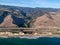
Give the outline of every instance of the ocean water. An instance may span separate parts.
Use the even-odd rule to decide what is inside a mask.
[[[0,38],[0,45],[60,45],[60,38],[53,38],[45,37],[41,37],[37,39],[29,39],[23,38],[25,39],[19,38]]]

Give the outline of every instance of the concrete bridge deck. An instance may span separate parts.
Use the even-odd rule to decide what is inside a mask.
[[[0,28],[1,29],[7,29],[5,30],[10,29],[16,29],[21,30],[19,29],[24,29],[29,30],[27,29],[31,30],[36,29],[38,28]]]
[[[10,32],[20,32],[18,31],[27,32],[34,32],[34,31],[38,29],[36,28],[0,28],[0,32],[7,32],[5,31]]]
[[[60,30],[60,27],[42,27],[38,28],[0,28],[0,31],[19,31],[23,30],[24,31],[32,31],[41,30],[39,31],[45,30],[43,31],[48,30],[46,31],[51,30]]]

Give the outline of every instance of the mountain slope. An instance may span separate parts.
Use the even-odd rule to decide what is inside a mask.
[[[60,13],[55,14],[57,15],[51,15],[50,14],[51,18],[47,17],[50,15],[46,14],[42,16],[38,17],[37,18],[35,22],[34,21],[33,27],[60,27]]]
[[[8,28],[17,27],[17,25],[13,24],[13,18],[12,20],[11,15],[7,15],[9,16],[6,16],[4,20],[0,25],[0,27],[7,27]]]
[[[57,27],[60,27],[60,19],[59,21],[60,17],[60,9],[50,8],[36,8],[22,7],[12,6],[4,5],[0,5],[0,27],[13,27],[11,26],[16,27],[40,27],[38,26],[43,27],[55,27],[53,26]]]

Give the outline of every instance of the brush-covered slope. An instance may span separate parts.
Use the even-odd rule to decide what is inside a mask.
[[[4,5],[0,5],[0,27],[60,27],[60,19],[59,21],[60,17],[60,9],[48,8],[34,8],[24,7],[10,6]]]
[[[0,25],[0,27],[5,27],[3,28],[7,27],[8,29],[8,27],[12,28],[13,27],[17,27],[17,25],[13,24],[13,18],[12,20],[11,15],[9,15],[5,17],[3,21]]]
[[[37,17],[34,23],[33,24],[34,26],[32,27],[60,27],[60,13],[58,12],[56,13],[55,11],[55,14],[50,14],[52,13],[48,14],[44,14],[43,16]]]

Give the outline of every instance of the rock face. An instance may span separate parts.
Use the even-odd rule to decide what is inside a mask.
[[[0,25],[0,27],[7,27],[8,28],[17,27],[17,25],[13,24],[13,18],[12,20],[11,15],[9,15],[5,17],[3,21]]]
[[[56,13],[58,14],[54,15],[50,14],[50,16],[47,14],[42,15],[44,16],[37,17],[36,21],[33,23],[33,27],[60,27],[60,19],[59,21],[60,17],[60,14],[59,16],[60,13]]]

